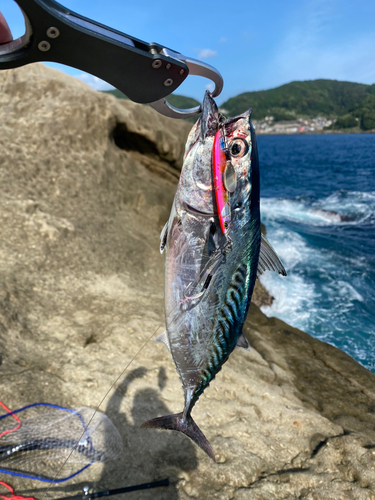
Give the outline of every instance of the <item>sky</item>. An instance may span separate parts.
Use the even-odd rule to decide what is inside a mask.
[[[62,4],[75,12],[149,43],[155,42],[188,56],[199,59],[217,68],[224,78],[223,93],[216,99],[219,105],[229,98],[248,91],[269,89],[295,80],[332,79],[371,84],[375,82],[375,0],[349,0],[246,0],[242,2],[189,0],[189,2],[174,0],[149,1],[107,0],[63,0]],[[23,16],[14,0],[0,0],[0,9],[8,21],[15,37],[21,36],[24,31]],[[196,76],[189,76],[176,92],[202,100],[205,89],[212,89],[210,81]],[[106,83],[77,69],[54,64],[50,65],[82,80],[99,90],[111,88]]]

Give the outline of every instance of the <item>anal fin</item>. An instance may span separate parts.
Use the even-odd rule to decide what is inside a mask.
[[[171,352],[169,340],[166,329],[165,331],[160,334],[159,336],[154,339],[154,342],[160,342],[165,344],[169,351],[170,352]]]
[[[240,347],[243,348],[248,351],[250,350],[249,344],[246,338],[245,338],[243,334],[241,334],[237,342],[236,347]]]

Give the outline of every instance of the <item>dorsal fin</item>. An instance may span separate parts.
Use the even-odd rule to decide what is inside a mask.
[[[160,247],[160,253],[162,254],[166,245],[167,241],[168,233],[168,227],[169,219],[164,226],[161,232],[160,237],[161,242]]]
[[[262,233],[261,238],[261,242],[259,260],[257,272],[257,277],[259,277],[264,271],[268,270],[275,271],[284,276],[288,275],[287,274],[285,268],[276,254],[274,250],[266,239]]]
[[[160,342],[165,344],[169,351],[170,353],[170,345],[169,340],[166,329],[165,331],[160,334],[160,335],[153,340],[156,342]]]

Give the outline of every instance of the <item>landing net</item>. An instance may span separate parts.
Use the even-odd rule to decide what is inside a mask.
[[[116,428],[108,417],[102,413],[86,407],[71,409],[44,403],[36,403],[0,416],[0,472],[48,482],[62,482],[72,478],[96,462],[105,462],[119,458],[123,450],[121,438]],[[56,476],[56,472],[67,462],[60,474]],[[15,418],[20,424],[15,428]]]

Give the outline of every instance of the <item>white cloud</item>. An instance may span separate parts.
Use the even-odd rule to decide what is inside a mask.
[[[315,0],[304,7],[299,13],[292,26],[286,27],[287,33],[284,39],[280,42],[269,67],[269,73],[265,78],[270,82],[269,86],[274,86],[295,80],[306,80],[324,78],[359,82],[371,84],[375,82],[375,66],[373,62],[375,50],[375,34],[352,34],[345,40],[339,39],[333,36],[333,27],[337,21],[338,16],[334,3],[330,5],[324,1]]]
[[[219,40],[219,43],[225,43],[227,40],[227,38],[223,37],[222,36]]]
[[[206,90],[207,90],[211,93],[213,92],[215,88],[215,84],[212,82],[210,83],[209,83],[205,86]]]
[[[206,59],[214,57],[217,55],[217,52],[212,50],[208,48],[203,49],[199,50],[198,54],[198,58],[201,59]]]
[[[110,90],[114,88],[114,87],[106,82],[95,76],[87,73],[82,73],[73,76],[78,79],[89,85],[91,87],[96,90]]]

